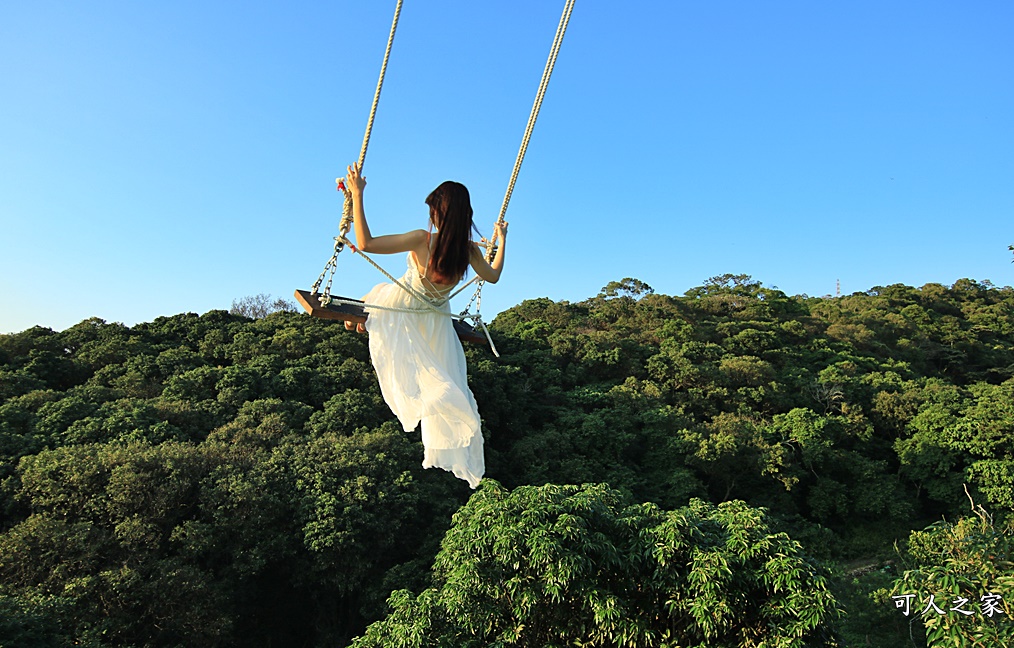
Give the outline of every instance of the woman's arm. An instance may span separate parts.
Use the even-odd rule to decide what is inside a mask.
[[[492,263],[488,263],[478,248],[473,248],[470,257],[471,267],[481,279],[490,283],[497,283],[501,275],[503,267],[508,223],[499,221],[495,226],[493,238],[494,245],[499,239],[499,244]]]
[[[400,234],[376,236],[372,235],[365,215],[363,197],[366,181],[365,177],[361,175],[361,169],[357,163],[348,167],[346,179],[352,196],[354,231],[357,246],[361,251],[382,254],[388,254],[418,250],[426,246],[426,230],[416,230]]]

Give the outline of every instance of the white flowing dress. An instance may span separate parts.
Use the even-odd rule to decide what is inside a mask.
[[[367,304],[413,310],[402,312],[366,308],[369,315],[366,325],[372,362],[378,377],[383,397],[408,433],[420,424],[424,453],[423,468],[439,467],[468,482],[471,488],[476,488],[484,473],[483,439],[476,402],[468,386],[464,352],[451,322],[449,303],[437,307],[445,314],[437,314],[395,284],[383,283],[374,287],[363,299]],[[400,281],[422,294],[429,292],[410,253],[407,271]]]

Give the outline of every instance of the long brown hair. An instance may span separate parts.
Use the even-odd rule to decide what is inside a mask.
[[[467,188],[458,182],[445,181],[426,197],[425,202],[429,207],[431,225],[438,229],[435,242],[431,250],[428,268],[432,270],[433,278],[440,283],[449,283],[464,276],[468,268],[472,244],[471,231],[474,227],[472,219],[473,213]]]

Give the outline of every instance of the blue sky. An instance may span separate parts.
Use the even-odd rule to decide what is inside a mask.
[[[719,273],[744,273],[790,294],[850,293],[892,283],[951,283],[963,277],[1011,285],[1014,271],[1007,245],[1014,243],[1014,4],[1007,2],[627,2],[579,0],[508,213],[510,241],[504,277],[482,293],[486,319],[527,298],[579,301],[595,295],[607,282],[633,276],[668,294],[680,294]],[[341,207],[333,179],[357,158],[395,2],[37,1],[0,4],[0,333],[37,325],[61,330],[91,316],[130,325],[164,315],[230,307],[232,300],[261,292],[283,297],[312,284],[329,258]],[[487,234],[498,212],[563,4],[562,0],[406,0],[366,163],[368,216],[375,233],[424,227],[426,193],[447,178],[470,187],[478,225]],[[381,278],[360,259],[343,254],[335,292],[360,296]],[[400,275],[405,259],[386,256],[383,264]]]

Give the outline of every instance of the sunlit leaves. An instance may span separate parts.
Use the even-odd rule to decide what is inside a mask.
[[[954,523],[942,522],[912,533],[905,554],[907,568],[890,591],[882,590],[877,595],[882,602],[890,604],[890,596],[912,595],[911,614],[915,621],[924,626],[928,645],[1006,646],[1014,643],[1014,607],[1011,603],[1014,580],[1014,520],[1009,517],[996,522],[981,508],[977,507],[978,516],[965,517]],[[984,601],[992,595],[999,595],[996,611],[990,611]],[[937,614],[928,604],[932,597],[944,614]],[[959,607],[964,613],[952,611]]]
[[[509,492],[488,480],[457,515],[434,565],[435,587],[415,597],[403,592],[392,598],[393,611],[388,618],[373,625],[355,646],[615,646],[639,647],[700,645],[717,647],[835,645],[830,626],[839,612],[820,572],[800,555],[800,547],[783,534],[770,532],[762,512],[735,501],[715,507],[698,500],[677,511],[664,511],[650,504],[632,505],[618,493],[600,485],[524,487]]]

